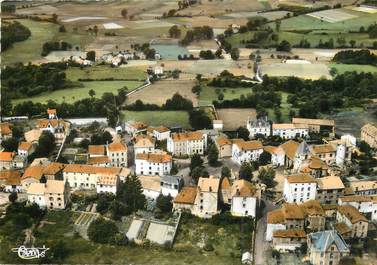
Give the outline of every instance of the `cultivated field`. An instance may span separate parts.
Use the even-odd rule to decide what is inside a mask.
[[[324,11],[320,11],[307,14],[307,15],[321,20],[322,21],[330,22],[331,23],[335,23],[350,19],[356,18],[357,16],[348,13],[344,11],[336,10],[322,10]]]
[[[325,64],[297,64],[275,63],[270,64],[265,64],[261,65],[262,75],[266,74],[270,76],[296,76],[301,78],[310,79],[319,79],[323,77],[331,78],[328,68]]]
[[[250,118],[254,118],[256,117],[256,113],[255,109],[249,108],[248,110],[247,108],[241,109],[232,108],[228,108],[226,109],[218,109],[216,110],[220,120],[223,120],[224,126],[224,130],[227,131],[233,131],[237,129],[238,127],[246,125],[246,121]]]
[[[135,120],[133,121],[140,121],[152,126],[156,126],[163,125],[170,127],[175,126],[181,126],[184,128],[188,129],[192,126],[189,125],[189,114],[185,111],[122,111],[123,121]]]
[[[53,100],[57,102],[63,102],[72,103],[78,100],[89,97],[89,91],[94,89],[95,93],[95,97],[100,98],[104,92],[108,92],[117,93],[118,89],[125,87],[127,87],[130,91],[138,87],[144,83],[137,81],[89,81],[87,82],[81,82],[83,85],[83,87],[55,90],[57,91],[43,93],[34,97],[18,99],[12,101],[13,104],[17,104],[22,102],[31,100],[32,102],[36,102],[45,103],[49,100]]]
[[[165,103],[167,99],[171,98],[175,93],[178,93],[182,96],[192,101],[194,106],[197,106],[198,102],[195,96],[191,91],[192,87],[196,84],[194,81],[187,80],[183,81],[179,80],[171,80],[167,81],[159,81],[133,94],[129,96],[127,100],[127,104],[131,104],[135,102],[135,101],[139,99],[146,103],[161,105]]]
[[[377,73],[377,67],[369,65],[365,65],[349,64],[340,64],[333,63],[329,64],[329,69],[334,68],[336,69],[338,74],[342,74],[346,72],[350,72],[354,71],[359,72],[368,72]]]

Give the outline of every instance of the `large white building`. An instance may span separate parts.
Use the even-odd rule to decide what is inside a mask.
[[[256,140],[252,141],[248,141],[238,140],[240,141],[235,141],[232,146],[232,160],[240,165],[244,162],[254,161],[258,160],[260,155],[263,151],[263,146],[262,142]]]
[[[110,159],[111,161],[111,165],[114,167],[127,167],[127,146],[121,143],[112,143],[108,145],[107,146],[107,155]]]
[[[248,129],[250,138],[254,138],[257,135],[262,135],[266,137],[267,137],[271,135],[271,125],[270,121],[268,121],[267,117],[263,117],[265,118],[254,119],[250,119],[247,121],[246,128]]]
[[[233,184],[231,193],[232,197],[231,202],[231,214],[235,216],[247,216],[256,217],[256,205],[257,201],[256,194],[256,189],[253,184],[245,180],[236,180]]]
[[[309,126],[305,124],[297,124],[289,123],[275,124],[275,122],[272,126],[272,135],[275,136],[279,136],[283,139],[292,139],[296,137],[299,137],[304,138],[308,136],[309,130]]]
[[[316,192],[317,184],[316,180],[312,177],[308,175],[304,174],[298,174],[292,175],[286,177],[284,181],[284,185],[283,194],[285,201],[289,203],[295,203],[299,204],[305,202],[309,200],[315,200],[316,196]]]
[[[373,221],[377,221],[377,196],[371,196],[355,195],[353,196],[348,196],[342,197],[338,199],[338,204],[341,205],[350,205],[356,208],[360,212],[364,214],[369,220]]]
[[[119,176],[117,175],[103,175],[99,177],[96,188],[97,193],[111,193],[115,195],[117,193],[117,189],[119,184]]]
[[[159,141],[163,141],[168,139],[170,135],[170,129],[164,126],[160,126],[156,127],[149,127],[147,130],[148,134],[155,138],[155,139]]]
[[[178,156],[198,154],[203,155],[206,149],[207,145],[207,134],[197,131],[193,132],[174,133],[168,138],[167,145],[167,150],[173,154]]]
[[[220,179],[211,176],[208,178],[199,178],[196,196],[194,205],[192,213],[202,218],[210,218],[214,215],[219,213],[218,204]]]
[[[171,169],[172,165],[172,157],[165,153],[162,152],[158,153],[142,153],[136,154],[135,164],[136,168],[135,171],[137,175],[156,175],[161,176],[170,174]]]
[[[165,176],[161,176],[161,192],[164,196],[168,196],[169,195],[174,198],[175,198],[183,186],[184,182],[182,177],[178,176],[166,175]]]

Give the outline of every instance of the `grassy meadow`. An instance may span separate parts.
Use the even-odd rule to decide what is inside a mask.
[[[181,126],[188,129],[191,128],[189,121],[189,114],[185,111],[123,111],[122,114],[124,120],[127,121],[131,120],[143,122],[153,126],[163,125],[168,126]]]

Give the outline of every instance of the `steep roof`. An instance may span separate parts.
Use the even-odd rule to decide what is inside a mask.
[[[33,178],[37,180],[40,180],[43,175],[44,169],[45,171],[45,166],[37,165],[39,166],[30,166],[27,168],[26,169],[22,177],[22,179],[31,178]]]
[[[323,190],[342,189],[345,187],[340,177],[336,176],[330,176],[326,177],[318,178],[317,181],[319,189]]]
[[[22,141],[22,143],[21,141],[18,147],[18,149],[27,151],[32,147],[33,143],[31,142]]]
[[[182,189],[175,198],[174,201],[174,203],[185,204],[194,204],[197,192],[197,188],[195,187],[183,187]]]
[[[295,203],[284,203],[282,207],[282,209],[284,216],[285,219],[304,219],[305,217],[304,210],[303,212],[302,208]]]
[[[31,130],[30,130],[24,133],[24,138],[25,136],[26,141],[30,142],[34,142],[38,141],[38,140],[42,133],[42,130],[37,129],[33,129]]]
[[[315,156],[313,156],[310,158],[310,162],[308,166],[311,169],[328,169],[328,164],[327,166],[326,162]]]
[[[219,188],[220,180],[221,179],[211,176],[208,178],[200,177],[198,181],[198,189],[199,191],[210,192],[218,192]]]
[[[137,137],[136,135],[135,141],[134,148],[154,147],[154,141],[152,137],[147,135],[138,135]]]
[[[301,204],[300,206],[306,216],[325,216],[325,212],[319,202],[315,200],[310,200]]]
[[[51,120],[47,119],[39,119],[37,122],[38,128],[44,128],[48,127],[49,123],[53,128],[55,128],[59,126],[59,121],[54,119]]]
[[[257,140],[252,140],[254,141],[247,141],[234,143],[239,147],[237,148],[242,149],[240,150],[244,151],[252,150],[263,149],[263,145],[261,141]]]
[[[283,211],[280,209],[276,209],[278,210],[274,210],[267,213],[267,223],[270,224],[281,224],[285,223],[285,219]]]
[[[298,118],[292,118],[292,123],[306,124],[311,125],[329,126],[335,126],[335,122],[334,120],[324,119],[316,119]]]
[[[316,180],[312,177],[310,175],[304,174],[293,174],[295,175],[291,175],[287,176],[287,181],[290,183],[316,183]]]
[[[281,145],[280,146],[284,151],[286,155],[289,159],[293,160],[297,151],[297,147],[298,148],[300,144],[297,142],[293,140],[289,140]]]
[[[109,152],[127,152],[127,146],[123,144],[118,142],[119,143],[112,142],[114,143],[109,144],[108,147]]]
[[[284,151],[281,147],[275,146],[264,146],[264,151],[265,151],[272,154],[284,153]]]
[[[89,145],[88,148],[88,153],[91,154],[100,155],[104,155],[105,153],[105,146],[103,145]]]
[[[352,231],[353,230],[344,223],[342,222],[339,223],[335,223],[334,225],[334,229],[340,234],[343,235]]]
[[[233,183],[232,188],[232,196],[241,197],[250,197],[255,196],[256,190],[255,186],[250,182],[242,179],[243,180],[237,180]]]
[[[349,248],[344,240],[336,231],[332,230],[326,230],[328,231],[323,231],[312,233],[308,235],[309,240],[312,242],[312,247],[321,252],[326,252],[331,245],[335,244],[340,252],[349,252]]]
[[[198,131],[194,131],[194,132],[175,133],[173,133],[171,137],[174,142],[182,141],[186,141],[201,140],[203,139],[203,133]]]
[[[216,144],[217,142],[218,146],[231,145],[232,143],[233,142],[229,139],[225,137],[219,137],[216,140]]]
[[[56,109],[52,109],[48,108],[47,111],[48,114],[56,114],[57,113]]]
[[[140,153],[136,154],[136,159],[143,160],[154,163],[167,163],[172,161],[172,157],[169,155],[165,153]]]
[[[60,163],[56,162],[51,162],[50,164],[46,166],[43,172],[44,174],[49,175],[54,175],[60,171],[64,170],[65,164]]]
[[[15,156],[15,152],[0,152],[0,161],[9,162],[11,162],[14,158]]]
[[[344,215],[349,219],[352,224],[362,221],[368,222],[367,218],[362,214],[354,207],[350,205],[345,205],[341,206],[338,206],[338,211]]]

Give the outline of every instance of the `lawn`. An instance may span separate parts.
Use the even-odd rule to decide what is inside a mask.
[[[377,67],[375,66],[367,65],[349,64],[342,64],[333,63],[329,64],[329,69],[334,68],[338,71],[338,74],[342,74],[349,71],[364,72],[368,72],[377,73]]]
[[[244,87],[236,88],[217,88],[206,86],[204,86],[203,89],[200,94],[199,99],[199,103],[198,101],[199,106],[207,105],[212,104],[213,100],[218,100],[218,96],[221,92],[224,96],[224,100],[228,99],[229,100],[240,98],[241,95],[246,95],[253,92],[251,88],[242,88]]]
[[[181,126],[188,129],[190,128],[189,119],[189,114],[185,111],[125,111],[121,113],[126,121],[131,120],[144,122],[148,124],[153,126],[164,125],[169,127],[172,126]]]
[[[112,68],[106,65],[96,65],[98,66],[87,67],[82,69],[78,67],[72,67],[68,68],[65,72],[68,79],[74,81],[80,79],[101,79],[108,78],[121,79],[140,80],[144,81],[146,77],[146,73],[142,67],[122,67]]]
[[[3,52],[1,57],[3,65],[7,65],[18,62],[27,62],[42,59],[41,55],[42,47],[43,43],[47,41],[51,40],[58,31],[58,25],[46,22],[39,22],[26,19],[18,20],[18,21],[28,28],[29,28],[32,34],[27,40],[20,42],[14,43],[12,47]]]
[[[12,103],[15,104],[30,100],[36,102],[44,103],[49,100],[53,100],[57,102],[63,102],[72,103],[80,99],[89,97],[89,90],[93,89],[96,93],[95,97],[101,97],[104,92],[111,92],[115,94],[117,93],[117,90],[126,86],[130,90],[132,90],[143,84],[143,82],[135,81],[89,81],[87,82],[81,82],[83,85],[83,87],[57,90],[52,92],[46,92],[36,96],[29,98],[25,98],[13,100]]]

